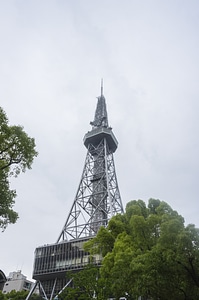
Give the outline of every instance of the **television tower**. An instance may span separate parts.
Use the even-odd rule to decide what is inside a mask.
[[[36,281],[35,285],[39,286],[41,295],[47,300],[57,299],[59,293],[70,284],[70,279],[67,279],[67,271],[72,270],[77,271],[82,269],[89,261],[89,253],[85,252],[83,248],[84,243],[95,236],[101,226],[106,227],[110,219],[117,214],[123,213],[123,208],[119,190],[117,180],[113,155],[117,148],[118,143],[108,123],[108,118],[105,98],[103,94],[103,82],[101,82],[101,94],[98,98],[94,119],[91,123],[92,130],[86,133],[83,139],[87,152],[82,174],[75,198],[68,216],[61,232],[55,244],[47,245],[36,248],[33,275],[33,277]],[[100,265],[102,259],[100,255],[97,255],[93,257],[95,265]],[[34,287],[26,299],[28,300],[34,290]]]

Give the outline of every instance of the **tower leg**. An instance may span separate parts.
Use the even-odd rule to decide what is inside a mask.
[[[58,299],[58,297],[63,291],[72,281],[74,279],[70,279],[67,283],[59,292],[55,297],[54,299]]]
[[[51,300],[53,299],[54,292],[57,281],[57,278],[55,278],[55,279],[52,291],[50,299]]]
[[[42,291],[43,295],[45,300],[49,300],[47,296],[41,283],[42,282],[39,282],[39,286]]]
[[[36,288],[39,283],[37,280],[32,287],[27,297],[26,296],[26,300],[29,300]]]

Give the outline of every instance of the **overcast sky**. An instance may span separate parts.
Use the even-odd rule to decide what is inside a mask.
[[[17,190],[15,210],[19,213],[19,221],[14,225],[10,225],[4,233],[0,233],[0,267],[7,276],[11,271],[21,270],[30,280],[32,275],[35,247],[56,242],[68,215],[78,187],[86,155],[86,149],[83,144],[84,134],[91,129],[89,123],[93,120],[97,101],[96,97],[100,95],[100,80],[104,78],[104,93],[107,105],[109,124],[118,140],[119,146],[114,156],[119,186],[124,207],[130,200],[141,199],[147,202],[150,197],[165,201],[185,218],[186,224],[193,223],[199,228],[199,183],[199,138],[199,2],[192,0],[186,1],[178,0],[136,0],[103,0],[99,1],[91,0],[54,0],[0,0],[0,93],[1,105],[7,114],[11,125],[23,125],[26,132],[35,139],[39,155],[35,160],[31,170],[12,180],[12,188]]]

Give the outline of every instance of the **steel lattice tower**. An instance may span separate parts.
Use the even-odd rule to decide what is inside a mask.
[[[75,199],[63,229],[58,239],[58,241],[91,236],[96,234],[100,226],[106,226],[111,217],[118,213],[122,213],[123,209],[117,181],[114,162],[113,154],[117,148],[118,143],[112,131],[108,124],[108,119],[105,99],[103,95],[103,90],[101,90],[101,95],[98,99],[97,105],[95,113],[94,121],[89,123],[92,125],[92,130],[85,135],[84,140],[84,144],[88,150],[87,153],[82,175]]]
[[[83,268],[88,262],[89,254],[83,250],[83,243],[96,235],[101,226],[107,226],[109,220],[115,215],[119,213],[124,213],[117,181],[113,155],[117,148],[118,143],[108,123],[108,118],[105,98],[103,94],[103,87],[101,84],[101,94],[97,99],[97,105],[93,122],[90,122],[92,129],[84,137],[84,144],[87,149],[87,153],[81,178],[73,204],[63,228],[55,244],[39,247],[35,251],[35,258],[33,276],[39,286],[44,299],[57,299],[55,297],[69,282],[66,277],[67,270],[78,270]],[[100,264],[102,258],[96,255],[95,260],[96,264]],[[30,299],[29,295],[26,299]]]

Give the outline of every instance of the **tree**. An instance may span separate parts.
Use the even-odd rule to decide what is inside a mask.
[[[10,126],[8,123],[8,119],[5,113],[0,106],[0,228],[5,229],[9,223],[15,223],[19,215],[13,210],[14,200],[16,196],[16,191],[10,189],[10,177],[17,177],[21,172],[25,172],[27,168],[30,169],[34,159],[38,154],[35,148],[35,142],[33,138],[30,138],[24,130],[22,126]]]
[[[170,299],[187,300],[199,299],[199,230],[193,225],[185,226],[183,218],[166,203],[162,201],[154,199],[150,199],[147,208],[145,203],[141,200],[129,202],[126,207],[126,211],[124,215],[118,215],[112,218],[109,223],[107,228],[100,229],[96,237],[88,242],[85,247],[92,254],[98,252],[103,251],[103,257],[102,266],[100,270],[100,275],[104,280],[109,279],[112,297],[118,298],[125,295],[127,299],[137,299],[141,294],[145,299],[162,300]],[[110,242],[107,246],[107,237],[110,236]],[[104,239],[102,236],[102,231],[104,234]]]
[[[103,279],[100,275],[99,271],[99,267],[92,264],[88,264],[83,270],[75,272],[71,272],[69,276],[70,279],[72,279],[72,286],[68,287],[59,295],[59,299],[66,300],[89,300],[93,299],[100,300],[108,299],[109,297],[109,285],[108,281]]]
[[[18,291],[12,290],[11,292],[4,294],[0,291],[0,300],[25,300],[28,295],[29,292],[24,290],[20,291]],[[31,300],[42,300],[42,297],[36,294],[33,294],[30,299]]]

